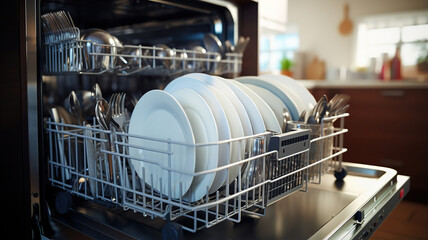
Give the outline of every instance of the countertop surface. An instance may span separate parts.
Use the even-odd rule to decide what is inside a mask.
[[[321,88],[384,88],[391,89],[389,88],[400,89],[419,89],[421,88],[428,89],[428,82],[420,82],[408,80],[393,81],[385,82],[378,80],[371,80],[365,79],[363,80],[296,80],[300,83],[303,84],[306,88],[310,89]]]

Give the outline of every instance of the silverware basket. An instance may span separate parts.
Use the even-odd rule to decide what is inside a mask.
[[[337,170],[342,166],[336,163],[342,162],[343,140],[343,133],[348,132],[344,127],[344,122],[343,117],[331,117],[323,119],[320,124],[310,124],[303,122],[288,122],[287,127],[288,131],[298,129],[310,129],[310,145],[311,143],[309,154],[309,165],[313,165],[308,169],[308,179],[312,182],[317,182],[321,181],[321,175],[325,174],[325,173]],[[335,126],[335,120],[340,118],[339,126]],[[348,116],[348,114],[343,114],[343,116]],[[337,156],[341,159],[336,159]]]

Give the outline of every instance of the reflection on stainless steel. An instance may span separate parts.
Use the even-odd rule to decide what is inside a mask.
[[[97,168],[99,156],[98,155],[99,151],[97,149],[96,144],[97,144],[95,140],[89,139],[94,137],[94,133],[93,131],[89,129],[84,129],[84,135],[89,138],[84,138],[84,143],[87,161],[87,167],[88,175],[90,178],[88,180],[91,194],[92,193],[93,198],[94,197],[96,196],[96,182],[94,179],[98,178],[97,177]],[[87,127],[91,126],[88,123]]]
[[[256,161],[251,161],[247,164],[243,166],[242,181],[242,189],[246,189],[262,182],[263,182],[263,172],[264,157],[254,160]],[[255,138],[252,145],[251,156],[251,157],[261,155],[264,151],[264,139],[265,138],[261,137],[259,138]]]
[[[224,44],[225,46],[225,51],[230,53],[235,51],[235,46],[230,42],[232,41],[226,40]]]
[[[308,114],[307,121],[308,124],[315,124],[320,123],[320,121],[324,116],[327,110],[327,96],[325,95],[323,95],[319,100],[315,106],[310,111]]]
[[[116,57],[114,57],[117,53],[119,47],[113,36],[107,32],[101,29],[97,29],[89,29],[84,32],[81,37],[82,40],[86,41],[83,49],[84,59],[86,66],[90,69],[110,69],[115,67],[116,61]],[[108,54],[106,55],[99,55],[95,56],[90,54],[95,53]]]
[[[306,112],[306,110],[303,110],[300,115],[298,121],[301,122],[305,122]]]
[[[163,49],[159,51],[156,51],[156,56],[157,56],[165,59],[157,60],[158,64],[157,65],[163,66],[167,69],[171,69],[175,67],[175,65],[173,65],[173,60],[169,58],[172,58],[176,56],[176,54],[174,51],[174,50],[163,44],[159,44],[154,46]]]
[[[61,139],[59,135],[59,133],[57,138],[58,140],[57,144],[59,159],[60,159],[60,163],[64,165],[65,166],[69,166],[66,156],[66,152],[64,148],[64,142],[59,140]],[[62,120],[61,119],[60,113],[59,113],[57,108],[51,108],[50,111],[50,115],[53,121],[57,123],[61,123]],[[69,180],[71,176],[70,173],[70,171],[71,170],[63,168],[65,169],[62,172],[62,174],[66,180]],[[58,126],[56,126],[56,130],[59,130]]]
[[[284,108],[283,111],[283,117],[282,115],[283,120],[282,131],[283,133],[286,132],[287,126],[287,122],[291,121],[292,119],[291,120],[291,115],[288,110],[289,109]],[[303,112],[305,112],[304,110]]]
[[[40,171],[39,167],[40,159],[39,149],[43,149],[39,145],[39,133],[43,132],[39,128],[41,119],[39,118],[38,107],[39,100],[38,67],[38,62],[37,25],[38,21],[37,16],[37,5],[36,1],[25,1],[25,3],[21,10],[25,10],[26,15],[23,23],[25,26],[23,35],[25,36],[25,47],[22,54],[26,54],[24,60],[26,64],[22,68],[22,83],[27,85],[22,87],[26,90],[26,104],[26,110],[23,104],[22,112],[27,114],[23,118],[27,118],[26,124],[24,120],[21,126],[26,128],[28,132],[23,131],[22,136],[28,134],[28,154],[27,152],[29,165],[28,167],[30,175],[29,183],[30,187],[29,191],[31,200],[31,206],[21,206],[25,209],[31,209],[31,216],[40,214],[40,209],[34,209],[34,206],[40,206],[40,197],[36,196],[40,194],[40,179],[39,175]],[[24,159],[27,159],[27,158],[24,154]]]
[[[147,59],[143,59],[142,57],[144,54],[149,55],[148,51],[147,49],[145,53],[142,48],[125,48],[121,53],[125,55],[135,56],[136,57],[131,57],[123,58],[122,62],[124,62],[126,66],[128,66],[132,69],[137,69],[147,65],[151,65],[149,60]]]
[[[96,94],[101,94],[99,87],[96,89],[92,89],[92,91],[85,90],[73,91],[71,92],[64,102],[64,107],[70,111],[77,120],[81,123],[83,123],[83,121],[90,122],[92,121],[95,115],[95,111],[96,99],[101,97],[96,97]],[[96,88],[95,84],[93,87]],[[94,92],[96,91],[99,93]]]
[[[219,54],[223,57],[225,53],[225,50],[222,43],[219,39],[218,37],[211,33],[207,33],[209,34],[205,34],[204,39],[204,43],[205,47],[208,52],[214,52],[221,53]]]
[[[75,91],[72,91],[69,96],[69,110],[78,121],[80,126],[81,124],[82,126],[83,118],[83,114],[82,112],[80,103],[78,99],[77,98]]]
[[[104,130],[108,130],[110,129],[110,125],[111,113],[110,108],[108,102],[104,99],[102,98],[97,101],[95,111],[96,118],[99,124]]]
[[[118,131],[123,132],[125,132],[125,122],[127,117],[126,114],[125,105],[125,101],[126,93],[116,93],[111,96],[111,102],[110,107],[112,110],[112,119],[117,123],[118,127]]]
[[[345,94],[336,94],[330,101],[328,104],[328,109],[326,115],[326,117],[336,116],[346,112],[350,105],[348,104],[347,104],[350,98],[351,97]]]
[[[59,12],[47,13],[41,16],[42,20],[42,28],[44,32],[45,36],[45,42],[50,43],[61,40],[68,39],[79,39],[79,31],[75,27],[74,23],[69,13],[65,13],[64,11],[57,11]]]
[[[347,94],[336,94],[329,102],[326,95],[322,96],[314,107],[309,111],[307,118],[307,123],[312,124],[317,124],[321,123],[324,118],[327,118],[337,116],[346,112],[351,105],[347,104],[350,98]],[[335,122],[335,119],[331,120]],[[302,116],[299,120],[301,121]],[[330,121],[329,119],[326,121]]]
[[[127,76],[141,72],[148,75],[168,77],[177,73],[181,74],[184,72],[205,72],[217,75],[222,75],[235,77],[242,71],[242,54],[238,53],[226,53],[223,59],[220,53],[216,52],[207,52],[203,47],[198,47],[193,50],[181,49],[172,49],[164,44],[152,46],[130,45],[123,45],[113,36],[102,30],[95,35],[104,35],[105,41],[91,39],[85,34],[81,37],[88,40],[80,40],[60,41],[50,44],[44,44],[44,74],[73,73],[92,75],[99,75],[108,72],[123,76]],[[69,54],[64,54],[63,51],[70,52]],[[102,36],[95,37],[101,39]]]
[[[201,46],[196,46],[191,49],[195,52],[191,54],[190,58],[193,58],[196,59],[192,61],[191,59],[190,64],[195,66],[192,68],[196,70],[196,72],[201,71],[205,68],[206,69],[208,69],[210,67],[205,65],[211,65],[211,63],[205,63],[205,62],[200,60],[196,60],[197,59],[201,59],[205,57],[206,49]]]
[[[97,101],[95,112],[98,123],[99,123],[103,130],[110,130],[112,116],[112,112],[109,103],[104,99],[102,98]],[[112,180],[114,175],[113,168],[113,163],[112,156],[108,154],[108,170],[109,174],[107,174],[110,178],[108,179]],[[106,149],[113,150],[114,150],[111,144],[110,138],[106,137],[108,141],[107,140],[107,144]]]
[[[234,52],[239,53],[243,53],[248,45],[248,44],[250,40],[250,38],[249,37],[245,37],[241,36],[238,41],[234,50]]]
[[[102,99],[102,93],[100,88],[97,82],[92,88],[91,92],[91,96],[93,100],[93,101],[97,102],[101,97]]]

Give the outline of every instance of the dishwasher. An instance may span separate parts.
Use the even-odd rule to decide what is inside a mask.
[[[173,82],[193,76],[219,80],[233,81],[241,76],[257,76],[257,1],[188,1],[162,0],[108,1],[44,0],[40,1],[22,1],[21,10],[25,13],[26,51],[27,63],[26,78],[28,109],[28,140],[32,238],[40,239],[269,239],[368,239],[409,191],[410,177],[399,175],[393,169],[345,162],[346,150],[344,137],[348,131],[344,122],[350,116],[345,112],[323,119],[315,124],[318,130],[299,127],[275,130],[267,127],[256,133],[202,142],[185,142],[168,138],[159,130],[159,136],[140,136],[133,132],[133,116],[144,96],[153,95],[152,104],[156,104],[164,89],[172,88]],[[182,164],[178,170],[175,163],[180,160],[195,166],[195,157],[203,153],[209,159],[221,160],[219,149],[230,151],[228,161],[208,169],[188,171],[188,165]],[[210,179],[216,187],[193,185],[196,180]],[[210,38],[223,43],[224,49],[209,44]],[[117,114],[127,117],[118,124]],[[175,132],[167,121],[164,128]],[[189,86],[197,85],[194,81],[186,80]],[[222,176],[221,181],[216,182],[216,176]],[[82,112],[91,116],[82,118]],[[183,99],[191,98],[184,93]]]

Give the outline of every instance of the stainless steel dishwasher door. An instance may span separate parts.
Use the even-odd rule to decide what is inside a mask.
[[[359,164],[343,163],[349,171],[343,182],[337,182],[332,174],[324,175],[320,184],[310,184],[307,191],[293,194],[267,208],[264,217],[243,216],[241,223],[223,222],[211,228],[201,230],[195,233],[184,232],[184,239],[317,239],[366,239],[370,237],[381,223],[408,192],[411,178],[399,175],[392,169]],[[82,232],[94,238],[100,237],[104,238],[107,232],[111,239],[125,236],[130,239],[161,239],[160,229],[166,221],[159,219],[145,218],[140,214],[128,211],[116,212],[95,204],[88,204],[71,213],[67,218],[63,217],[53,219],[53,224],[64,230],[58,232],[66,239],[72,238],[71,232],[65,230],[72,226],[86,226],[91,232]],[[98,227],[106,225],[112,226],[108,229]],[[362,218],[358,219],[361,213]]]

